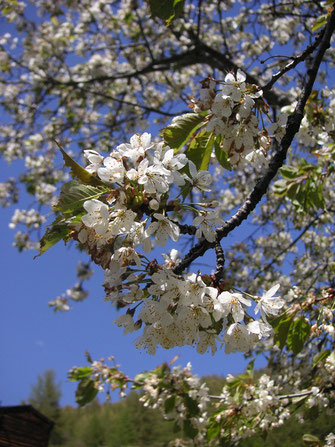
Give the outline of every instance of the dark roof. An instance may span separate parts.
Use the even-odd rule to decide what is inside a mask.
[[[47,447],[51,430],[54,424],[54,423],[30,405],[23,405],[19,406],[0,407],[0,447]]]

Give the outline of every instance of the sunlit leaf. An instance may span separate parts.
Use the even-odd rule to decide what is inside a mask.
[[[68,237],[71,232],[71,230],[68,226],[64,219],[58,217],[47,229],[44,235],[40,241],[40,247],[39,254],[35,256],[35,258],[43,254],[50,248],[61,240],[65,240],[63,241],[66,242]]]
[[[214,142],[214,138],[213,134],[205,131],[202,131],[195,137],[189,146],[186,152],[186,155],[189,160],[193,161],[196,166],[197,170],[207,170],[209,165],[210,160]]]
[[[75,211],[81,209],[85,201],[94,199],[98,199],[103,194],[110,190],[105,185],[101,186],[97,186],[85,185],[75,180],[70,182],[63,185],[59,201],[55,206],[54,209],[61,212],[65,215],[68,214],[73,215]]]
[[[314,367],[321,362],[323,362],[330,354],[330,350],[326,349],[328,350],[322,351],[320,352],[313,357],[312,366],[313,367]]]
[[[179,151],[192,135],[202,124],[204,120],[204,116],[202,114],[192,113],[188,113],[177,117],[173,119],[171,124],[165,128],[163,132],[163,136],[164,140],[167,145],[175,150],[175,152]]]
[[[62,154],[64,160],[64,164],[71,169],[72,176],[80,181],[85,184],[96,186],[106,186],[104,182],[87,171],[75,161],[63,150],[61,146],[57,143],[58,146]]]
[[[310,326],[305,317],[299,317],[294,320],[290,327],[287,337],[287,346],[296,356],[303,349],[304,345],[308,338],[310,333]]]
[[[157,17],[165,21],[168,26],[174,18],[180,16],[183,10],[184,0],[147,0],[149,4],[151,13],[153,17]]]

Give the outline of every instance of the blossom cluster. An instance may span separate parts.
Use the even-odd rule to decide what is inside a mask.
[[[265,431],[282,425],[290,415],[290,411],[287,407],[287,401],[280,399],[279,392],[279,387],[268,375],[263,374],[258,380],[244,388],[244,392],[240,394],[240,398],[236,401],[232,391],[235,389],[230,385],[237,379],[231,375],[227,375],[227,385],[224,386],[220,397],[220,411],[218,419],[223,420],[237,408],[239,408],[240,416],[239,423],[233,429],[232,438],[240,439],[255,433],[257,428]],[[246,421],[253,421],[253,429]]]
[[[154,409],[158,409],[163,415],[165,419],[174,420],[179,428],[183,428],[186,419],[194,429],[194,441],[195,445],[203,445],[207,415],[207,411],[210,401],[209,390],[205,383],[202,382],[198,376],[191,373],[191,365],[189,362],[185,368],[177,367],[170,368],[164,365],[156,370],[151,371],[147,376],[143,382],[143,394],[140,400],[147,407]],[[171,401],[171,405],[166,404]]]
[[[95,151],[84,151],[89,163],[86,169],[91,173],[95,173],[104,182],[114,186],[108,199],[107,204],[96,199],[89,200],[84,203],[84,207],[87,213],[82,219],[84,226],[80,231],[78,236],[80,243],[96,244],[100,246],[121,237],[125,238],[123,246],[115,250],[112,260],[116,262],[125,263],[134,261],[139,269],[141,264],[140,258],[133,248],[141,245],[145,253],[151,252],[152,245],[149,238],[153,235],[158,246],[165,246],[169,238],[175,242],[179,239],[180,233],[179,226],[166,216],[166,210],[170,193],[173,186],[182,187],[186,182],[201,191],[208,191],[211,180],[211,174],[207,171],[198,171],[192,161],[188,160],[184,154],[177,154],[162,142],[158,143],[151,143],[151,134],[145,133],[141,135],[135,134],[130,140],[130,144],[121,144],[105,158]],[[180,172],[187,164],[189,166],[190,176]],[[151,223],[147,226],[148,218],[141,220],[144,213],[151,217]]]
[[[210,78],[203,81],[200,91],[200,98],[198,101],[194,100],[192,107],[195,112],[209,110],[207,130],[222,138],[220,145],[222,150],[227,153],[229,163],[233,166],[237,166],[242,167],[249,164],[258,168],[267,166],[266,156],[271,146],[271,140],[265,130],[260,131],[259,126],[259,121],[255,112],[261,113],[267,110],[267,106],[262,97],[263,93],[256,86],[246,83],[246,75],[239,69],[236,74],[230,73],[227,74],[223,83]],[[219,84],[221,88],[218,92],[214,89]]]
[[[203,193],[208,191],[212,178],[208,171],[197,171],[195,165],[183,154],[177,154],[162,142],[152,142],[150,134],[134,135],[127,144],[120,144],[106,158],[92,150],[84,151],[88,162],[87,171],[102,181],[103,189],[97,189],[97,197],[84,201],[80,220],[68,221],[72,238],[78,240],[91,256],[92,260],[105,269],[105,282],[106,300],[120,307],[127,307],[127,312],[116,319],[116,323],[126,334],[143,328],[142,335],[137,338],[135,345],[139,348],[146,348],[150,354],[154,354],[158,345],[166,349],[186,345],[196,346],[199,353],[203,353],[210,349],[214,355],[218,343],[225,346],[225,352],[248,351],[263,337],[269,336],[272,332],[266,316],[277,316],[285,303],[280,297],[275,297],[279,284],[273,287],[261,297],[253,296],[227,287],[213,277],[194,273],[178,274],[174,271],[180,262],[178,250],[173,249],[169,255],[163,254],[166,263],[160,264],[154,258],[151,262],[147,257],[154,246],[163,247],[170,240],[177,243],[183,227],[176,219],[171,219],[170,214],[189,205],[178,199],[185,185],[199,190]],[[192,211],[197,214],[193,221],[193,235],[212,243],[216,240],[215,226],[224,224],[217,210],[206,210],[216,202],[193,204]],[[72,288],[67,290],[67,295],[59,298],[51,303],[56,309],[69,310],[68,299],[79,301],[88,296],[80,281]],[[262,317],[258,321],[247,312],[255,302],[254,314],[260,313]],[[178,195],[171,201],[173,192]]]

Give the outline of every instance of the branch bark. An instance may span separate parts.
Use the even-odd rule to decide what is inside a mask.
[[[222,227],[217,229],[217,241],[220,241],[243,222],[255,208],[265,194],[271,182],[284,162],[289,148],[296,134],[299,130],[303,116],[304,108],[312,90],[317,74],[326,51],[330,46],[330,41],[335,29],[335,7],[329,18],[316,54],[313,60],[311,67],[307,72],[306,80],[294,112],[289,116],[284,137],[282,139],[279,149],[271,160],[265,175],[258,179],[252,192],[239,209]],[[196,259],[201,256],[210,248],[214,247],[216,243],[211,243],[206,240],[203,240],[194,246],[174,270],[174,274],[180,274]]]

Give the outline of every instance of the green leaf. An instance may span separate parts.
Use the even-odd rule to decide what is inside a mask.
[[[78,385],[75,395],[76,397],[76,402],[77,402],[79,406],[83,406],[91,402],[96,396],[99,390],[95,388],[95,384],[94,381],[88,378],[84,378],[86,379],[82,379]]]
[[[145,373],[141,373],[135,376],[134,381],[133,387],[131,388],[135,388],[135,389],[143,387],[145,381],[151,377],[152,373],[150,372],[143,372]]]
[[[325,25],[326,25],[327,21],[327,14],[324,14],[316,19],[312,27],[312,32],[314,32],[318,30],[321,27]]]
[[[313,357],[312,366],[313,368],[319,363],[325,360],[330,354],[330,350],[325,350],[320,352]]]
[[[217,423],[215,423],[207,429],[206,436],[207,441],[210,441],[218,437],[220,433],[220,425]]]
[[[187,395],[185,395],[184,398],[184,403],[187,410],[188,416],[191,417],[198,415],[200,411],[198,405],[197,401],[193,399]]]
[[[186,436],[192,439],[194,439],[197,434],[198,434],[198,430],[194,427],[189,419],[185,419],[183,422],[183,430]]]
[[[290,327],[287,337],[287,347],[296,355],[304,348],[304,344],[307,340],[310,333],[310,326],[305,318],[306,317],[299,317],[294,320]]]
[[[215,150],[215,155],[218,161],[222,167],[228,170],[231,170],[232,168],[229,162],[228,161],[228,154],[221,148],[220,143],[220,138],[216,138],[214,142]]]
[[[193,161],[196,166],[197,170],[207,170],[210,162],[212,150],[214,142],[214,138],[213,134],[205,131],[202,131],[193,139],[186,152],[186,155],[189,160]]]
[[[91,376],[93,371],[91,367],[87,366],[85,367],[76,367],[69,371],[68,378],[71,381],[77,381],[82,380]]]
[[[176,400],[176,395],[172,395],[167,399],[165,400],[164,405],[164,409],[166,414],[170,412],[174,409]]]
[[[85,185],[81,183],[75,180],[63,185],[61,192],[59,201],[54,207],[54,209],[61,212],[65,215],[74,215],[76,211],[81,210],[85,201],[99,198],[103,194],[111,190],[106,186],[95,186]]]
[[[171,124],[164,129],[163,133],[163,137],[166,144],[175,150],[177,153],[182,147],[189,139],[196,130],[203,124],[204,118],[203,114],[192,113],[188,113],[177,117],[173,119]]]
[[[72,176],[80,181],[85,184],[96,186],[106,186],[106,184],[96,177],[87,171],[82,167],[67,154],[57,142],[56,142],[62,154],[64,160],[64,164],[71,169]]]
[[[65,243],[68,237],[72,230],[68,226],[66,221],[62,218],[58,217],[47,229],[44,235],[40,241],[40,249],[39,254],[34,257],[34,259],[40,256],[46,252],[50,248],[57,243],[62,239]]]
[[[321,442],[319,438],[313,435],[309,434],[304,434],[302,438],[302,439],[305,444],[310,446],[311,444],[314,446],[322,445],[321,444]]]
[[[252,379],[254,375],[254,364],[256,359],[254,359],[250,361],[247,366],[246,371],[247,376]]]
[[[280,318],[279,321],[272,322],[272,324],[274,328],[275,334],[274,339],[274,343],[278,345],[282,351],[286,343],[287,338],[290,327],[293,320],[293,316],[291,315],[287,316],[287,314],[284,318]]]
[[[287,191],[288,185],[286,180],[282,179],[277,181],[276,181],[273,186],[273,191],[276,196],[281,197],[285,195]]]
[[[157,17],[165,21],[168,26],[174,18],[180,16],[182,13],[184,4],[184,0],[147,0],[149,4],[152,16]]]
[[[287,179],[293,179],[299,176],[300,175],[298,169],[292,166],[285,166],[281,168],[280,167],[280,172],[283,177]]]

